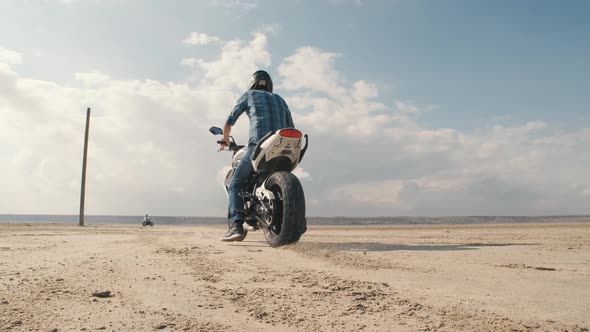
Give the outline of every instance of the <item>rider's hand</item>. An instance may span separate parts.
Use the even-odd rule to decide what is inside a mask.
[[[228,146],[229,148],[229,139],[225,139],[225,138],[221,140],[222,142],[222,144],[220,144],[220,148],[218,149],[222,150],[225,150]]]

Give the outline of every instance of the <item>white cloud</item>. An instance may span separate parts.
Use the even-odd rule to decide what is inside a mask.
[[[297,176],[300,180],[311,180],[311,175],[300,166],[298,166],[293,172],[293,174]]]
[[[335,58],[339,56],[337,53],[323,52],[317,48],[309,47],[304,47],[297,50],[295,54],[284,59],[278,68],[279,75],[284,78],[281,87],[289,91],[296,90],[308,90],[317,93],[327,94],[332,97],[338,96],[346,93],[341,85],[343,80],[340,74],[334,67]]]
[[[183,58],[180,63],[181,65],[189,67],[194,67],[198,65],[202,60],[201,59],[193,58]]]
[[[284,59],[278,68],[282,88],[294,112],[296,125],[310,133],[311,146],[305,167],[314,175],[315,181],[307,185],[313,187],[310,199],[323,202],[330,215],[403,214],[549,214],[589,212],[584,202],[585,190],[570,191],[570,183],[578,183],[579,188],[589,188],[590,176],[582,170],[583,160],[590,162],[590,156],[583,146],[590,146],[588,129],[571,133],[562,133],[551,130],[550,124],[540,121],[533,121],[510,127],[498,126],[468,134],[449,128],[429,128],[421,124],[415,115],[435,109],[435,106],[420,107],[409,101],[395,101],[392,106],[380,103],[377,85],[363,79],[349,84],[335,67],[336,54],[305,46],[291,56]]]
[[[107,75],[97,71],[92,71],[88,72],[75,73],[75,78],[80,81],[87,85],[95,85],[106,84],[110,83],[111,79],[110,76]]]
[[[213,6],[219,6],[234,9],[238,9],[249,10],[257,8],[258,4],[258,0],[213,0],[209,3]]]
[[[87,212],[94,214],[225,215],[226,196],[220,185],[231,153],[216,153],[216,138],[208,132],[209,126],[222,124],[237,97],[243,92],[250,74],[261,67],[272,70],[267,35],[257,30],[249,40],[222,41],[218,56],[208,59],[195,57],[181,60],[193,74],[187,82],[161,82],[153,80],[120,79],[99,71],[88,71],[75,74],[79,86],[69,86],[25,77],[10,65],[22,63],[22,55],[12,51],[0,61],[0,143],[4,149],[0,159],[3,175],[0,179],[0,211],[19,213],[77,213],[85,108],[92,106],[87,193]],[[533,214],[589,213],[587,201],[590,185],[590,176],[586,169],[590,161],[590,129],[562,132],[553,129],[550,123],[533,120],[517,125],[480,128],[468,133],[452,128],[432,128],[421,123],[418,114],[431,109],[408,101],[383,102],[378,84],[363,78],[350,81],[337,67],[338,54],[311,47],[301,47],[293,54],[278,61],[275,90],[288,100],[297,127],[310,135],[310,146],[302,165],[295,172],[303,181],[310,215],[342,215]],[[246,141],[249,121],[241,119],[232,132],[239,142]]]
[[[566,134],[556,132],[536,138],[530,128],[544,126],[538,123],[528,123],[521,126],[493,130],[475,135],[468,135],[449,129],[436,130],[417,127],[406,130],[400,127],[387,132],[380,140],[387,148],[385,155],[377,150],[366,158],[366,154],[357,153],[358,157],[367,159],[361,175],[349,171],[342,176],[350,178],[350,185],[337,185],[322,196],[356,208],[369,205],[379,208],[387,214],[443,214],[450,215],[483,214],[499,215],[506,214],[550,214],[587,213],[584,198],[590,179],[583,170],[583,166],[590,158],[584,147],[590,143],[585,130]],[[347,161],[340,160],[334,167],[356,163],[351,160]],[[570,190],[570,183],[577,183],[579,190]]]
[[[296,118],[299,125],[310,127],[319,132],[330,132],[336,127],[341,132],[349,135],[370,136],[376,131],[387,126],[395,120],[395,116],[388,112],[388,107],[377,100],[379,93],[377,86],[369,82],[362,80],[349,84],[344,80],[343,76],[335,67],[335,59],[337,54],[310,47],[304,47],[297,50],[295,54],[284,59],[277,69],[281,82],[277,90],[281,89],[289,94],[287,98],[289,102],[306,111],[298,114]],[[328,122],[332,126],[325,126]]]
[[[0,63],[4,63],[9,65],[20,64],[22,63],[22,54],[18,52],[13,50],[0,47]]]
[[[44,2],[61,4],[68,5],[75,3],[84,2],[91,2],[89,1],[97,2],[102,0],[43,0]]]
[[[191,32],[188,37],[186,37],[183,41],[183,43],[190,45],[204,45],[212,43],[216,43],[221,41],[219,37],[208,35],[209,34],[195,32]]]
[[[266,49],[266,36],[256,33],[250,41],[232,41],[222,48],[218,60],[202,61],[202,75],[193,83],[167,83],[150,80],[121,80],[95,70],[75,74],[75,78],[81,83],[81,87],[70,87],[47,81],[36,80],[24,77],[7,66],[0,68],[0,112],[3,120],[0,126],[0,143],[3,147],[0,162],[4,167],[0,185],[5,189],[0,192],[0,211],[7,213],[76,213],[79,200],[82,148],[86,106],[92,107],[87,184],[87,214],[142,214],[146,212],[157,215],[222,215],[226,208],[226,197],[214,175],[229,161],[230,155],[217,153],[216,139],[207,130],[212,125],[221,125],[243,87],[237,81],[247,82],[251,68],[270,62],[270,55]],[[236,130],[236,139],[247,137],[247,120],[242,120]],[[226,73],[233,73],[235,78],[225,85]]]
[[[88,177],[88,213],[123,213],[131,211],[138,213],[147,208],[170,213],[188,213],[173,202],[177,199],[186,200],[178,195],[179,190],[188,196],[196,196],[194,190],[199,187],[193,182],[207,179],[202,172],[186,177],[200,161],[192,154],[205,155],[206,149],[197,142],[206,140],[204,124],[207,120],[201,114],[189,112],[203,103],[200,96],[189,87],[181,84],[163,84],[151,81],[122,81],[109,79],[104,75],[100,85],[92,85],[82,89],[70,88],[22,78],[16,78],[17,92],[35,107],[23,108],[12,95],[2,95],[2,110],[8,117],[10,128],[3,128],[0,140],[6,147],[8,172],[17,176],[4,180],[9,182],[2,194],[1,210],[6,211],[21,211],[65,213],[74,213],[78,194],[85,105],[91,105],[93,109],[91,118]],[[29,200],[17,199],[24,196]]]
[[[363,101],[375,98],[378,96],[378,89],[376,85],[369,83],[365,81],[361,80],[354,83],[352,91],[352,97],[356,100]]]
[[[275,34],[279,33],[282,29],[282,26],[279,24],[272,24],[270,25],[264,25],[258,28],[257,31],[258,32],[265,34]]]
[[[415,105],[409,102],[397,101],[395,103],[396,108],[401,112],[410,114],[419,112],[419,108]]]
[[[267,36],[259,31],[253,34],[251,41],[246,42],[239,40],[233,40],[226,43],[222,48],[220,57],[213,60],[196,59],[194,62],[204,74],[204,81],[207,88],[220,91],[244,91],[248,82],[249,75],[258,69],[270,66],[271,62],[271,55],[267,48]]]
[[[363,1],[361,0],[328,0],[328,2],[336,5],[353,4],[360,7],[361,6],[363,6]]]

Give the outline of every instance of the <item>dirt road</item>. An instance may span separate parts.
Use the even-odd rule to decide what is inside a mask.
[[[225,230],[222,226],[160,226],[152,227],[109,225],[80,227],[68,225],[30,225],[2,223],[0,227],[0,331],[260,331],[588,331],[590,318],[590,224],[543,224],[471,226],[311,226],[298,244],[277,249],[268,247],[261,232],[250,232],[244,242],[224,243],[219,240]]]

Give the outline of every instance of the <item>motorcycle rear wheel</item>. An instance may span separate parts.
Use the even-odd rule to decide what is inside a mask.
[[[275,199],[270,202],[273,216],[270,225],[264,227],[264,234],[267,241],[271,247],[278,247],[297,242],[306,230],[305,207],[305,202],[304,193],[300,182],[296,176],[287,172],[278,172],[271,175],[266,182],[266,188],[273,192]]]

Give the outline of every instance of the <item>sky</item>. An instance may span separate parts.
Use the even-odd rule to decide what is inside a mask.
[[[217,151],[216,138],[207,131],[210,126],[222,126],[236,100],[245,91],[250,75],[257,69],[267,70],[273,77],[276,92],[287,100],[297,127],[310,136],[308,152],[296,172],[304,187],[308,216],[352,216],[573,215],[590,213],[590,41],[590,3],[586,1],[508,0],[487,1],[461,0],[428,1],[418,0],[205,0],[201,1],[113,0],[3,0],[0,7],[0,214],[77,214],[79,210],[84,131],[87,106],[91,111],[85,214],[98,215],[226,216],[227,198],[221,183],[232,154]],[[231,133],[239,143],[248,141],[248,119],[242,116]]]

